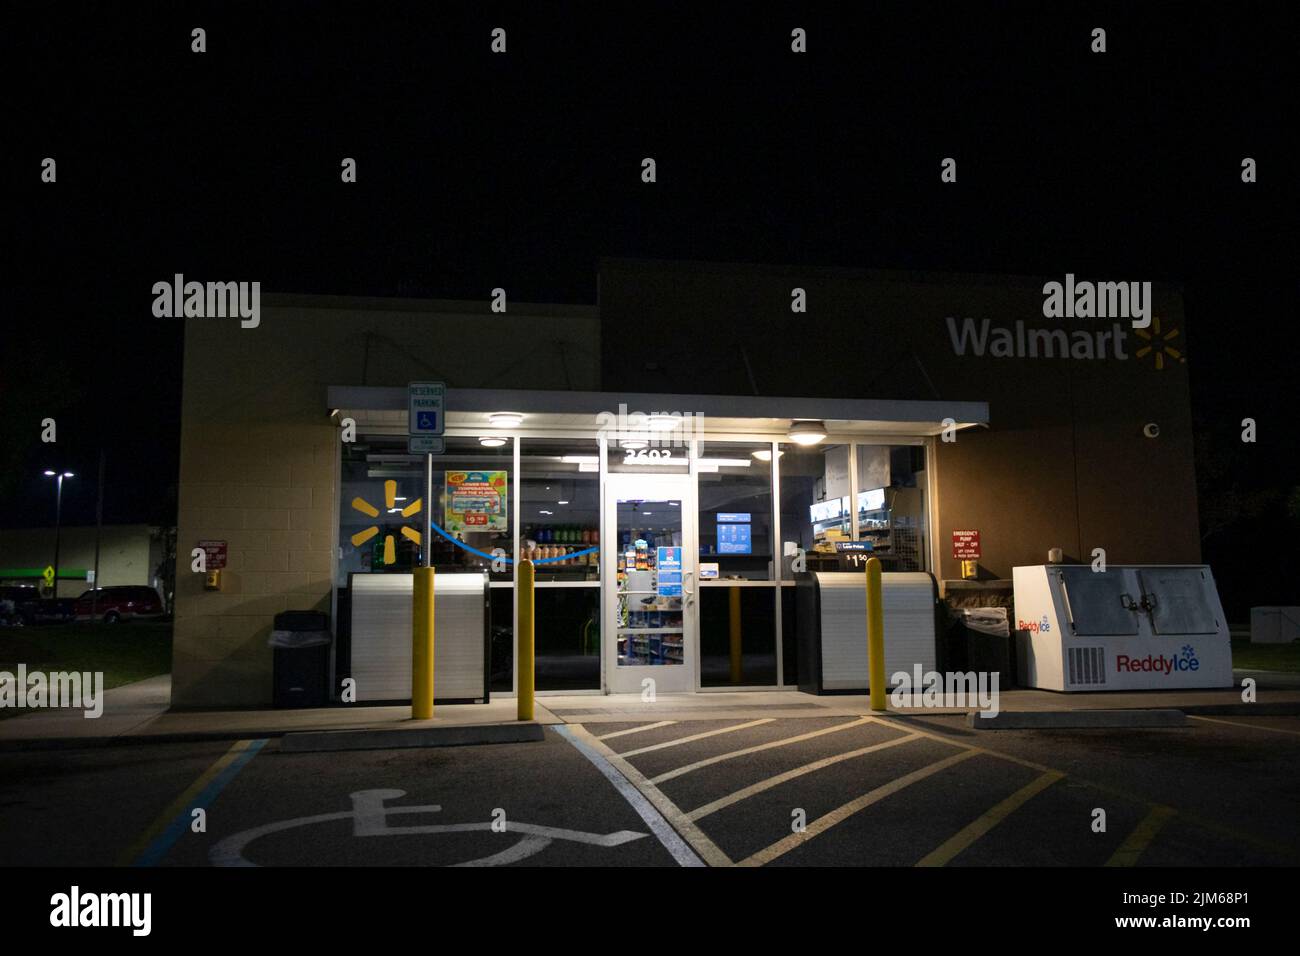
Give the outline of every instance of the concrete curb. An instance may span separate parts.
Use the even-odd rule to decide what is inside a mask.
[[[1183,711],[1170,709],[1150,709],[1146,710],[1039,711],[1005,711],[989,718],[972,711],[967,716],[967,726],[977,729],[995,730],[1014,729],[1079,729],[1102,728],[1161,728],[1186,726],[1186,716]]]
[[[450,740],[444,743],[394,743],[372,748],[356,746],[313,748],[318,750],[369,749],[390,749],[407,746],[413,747],[450,746],[479,743],[518,742],[541,740],[541,724],[522,723],[517,725],[495,725],[446,727],[421,730],[376,730],[352,728],[324,731],[287,731],[282,728],[269,730],[248,729],[236,731],[200,731],[152,734],[122,734],[107,736],[15,739],[0,740],[0,753],[72,750],[155,744],[218,742],[251,739],[287,738],[292,736],[325,737],[336,735],[382,735],[403,736],[443,733],[454,737],[458,734],[492,728],[503,728],[523,732],[522,728],[537,727],[532,736],[511,737],[501,733],[500,739],[466,740]],[[308,752],[301,745],[298,752]]]
[[[544,739],[544,726],[532,721],[512,724],[475,725],[406,730],[372,730],[317,732],[294,732],[283,735],[280,748],[280,753],[294,753],[439,747],[507,743],[536,742]]]

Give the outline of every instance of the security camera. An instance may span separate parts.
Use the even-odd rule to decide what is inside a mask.
[[[1154,438],[1158,437],[1160,430],[1158,424],[1151,422],[1143,426],[1143,434],[1148,438]]]

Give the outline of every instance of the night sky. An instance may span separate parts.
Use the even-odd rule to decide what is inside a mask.
[[[544,4],[266,4],[14,4],[5,32],[7,221],[13,248],[1,364],[0,525],[38,525],[53,521],[53,485],[39,471],[57,465],[86,476],[67,487],[65,521],[94,521],[93,471],[101,447],[108,453],[105,521],[174,523],[180,395],[181,322],[151,317],[151,284],[179,272],[201,279],[260,279],[264,291],[477,298],[503,285],[513,301],[595,303],[598,259],[613,256],[1160,280],[1183,284],[1194,351],[1189,364],[1205,461],[1202,493],[1233,518],[1205,542],[1207,559],[1293,561],[1300,516],[1286,512],[1300,457],[1289,412],[1297,375],[1296,123],[1300,35],[1284,4],[1009,4],[907,2],[876,4]],[[1234,443],[1244,416],[1259,420],[1258,445]],[[60,423],[56,447],[39,443],[39,420],[50,415]],[[656,157],[659,182],[648,188],[639,179],[641,157]],[[939,183],[941,157],[958,158],[958,184]],[[339,183],[341,157],[358,159],[358,184]],[[44,156],[58,160],[57,185],[38,181]],[[490,30],[508,30],[508,54],[490,53]],[[1090,30],[1105,27],[1109,52],[1089,53]],[[1258,160],[1259,183],[1240,182],[1242,157]],[[808,54],[790,53],[792,28],[808,30]],[[190,53],[192,27],[206,28],[208,53]]]

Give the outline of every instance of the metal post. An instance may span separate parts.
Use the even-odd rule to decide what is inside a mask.
[[[884,649],[881,563],[878,558],[872,557],[866,563],[867,652],[870,705],[872,711],[886,711],[886,687]]]
[[[433,489],[433,453],[427,453],[426,458],[425,492],[423,512],[425,517],[424,526],[423,546],[424,554],[423,567],[432,568],[432,532],[434,500]]]
[[[434,705],[435,599],[435,584],[431,558],[433,494],[432,479],[432,453],[426,455],[426,490],[422,508],[425,518],[421,543],[424,553],[423,566],[413,570],[412,691],[412,719],[425,720],[432,718]]]
[[[105,455],[102,448],[99,459],[97,490],[96,519],[96,529],[94,559],[94,569],[91,593],[92,597],[91,622],[97,620],[97,592],[101,586],[99,578],[99,565],[102,524],[102,511],[105,470]]]
[[[61,517],[61,498],[64,473],[60,472],[57,477],[56,504],[56,535],[53,565],[53,598],[57,602],[58,594],[60,547]],[[57,604],[54,609],[57,611]]]
[[[517,644],[518,651],[516,667],[517,685],[517,720],[534,720],[535,665],[534,654],[534,563],[530,560],[519,561],[517,596],[519,631]]]

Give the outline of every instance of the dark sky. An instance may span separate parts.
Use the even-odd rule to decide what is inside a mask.
[[[107,521],[174,521],[181,341],[178,321],[152,319],[150,286],[178,271],[197,278],[261,279],[264,290],[480,298],[500,284],[518,301],[595,302],[597,260],[617,256],[1150,279],[1183,283],[1195,351],[1191,367],[1197,423],[1230,435],[1245,414],[1260,419],[1261,455],[1225,464],[1224,487],[1277,486],[1296,479],[1285,458],[1297,450],[1287,410],[1296,385],[1297,239],[1295,144],[1298,33],[1283,4],[818,4],[812,13],[795,4],[318,4],[20,3],[5,31],[8,181],[14,188],[12,298],[0,361],[5,433],[0,524],[42,524],[52,520],[53,488],[38,472],[54,463],[91,477],[100,447],[108,449]],[[66,521],[93,521],[93,481],[79,479],[66,494]],[[38,443],[38,421],[49,413],[60,421],[57,447]],[[657,158],[659,182],[650,188],[638,180],[641,157]],[[942,156],[958,158],[958,184],[938,183]],[[341,157],[358,159],[359,183],[339,184]],[[42,157],[58,159],[58,185],[38,182]],[[492,27],[508,29],[508,54],[489,53]],[[1241,157],[1259,161],[1259,183],[1240,182]],[[1107,29],[1108,53],[1088,52],[1092,27]],[[790,53],[790,30],[808,30],[809,53]],[[192,27],[207,29],[208,53],[190,53]]]

